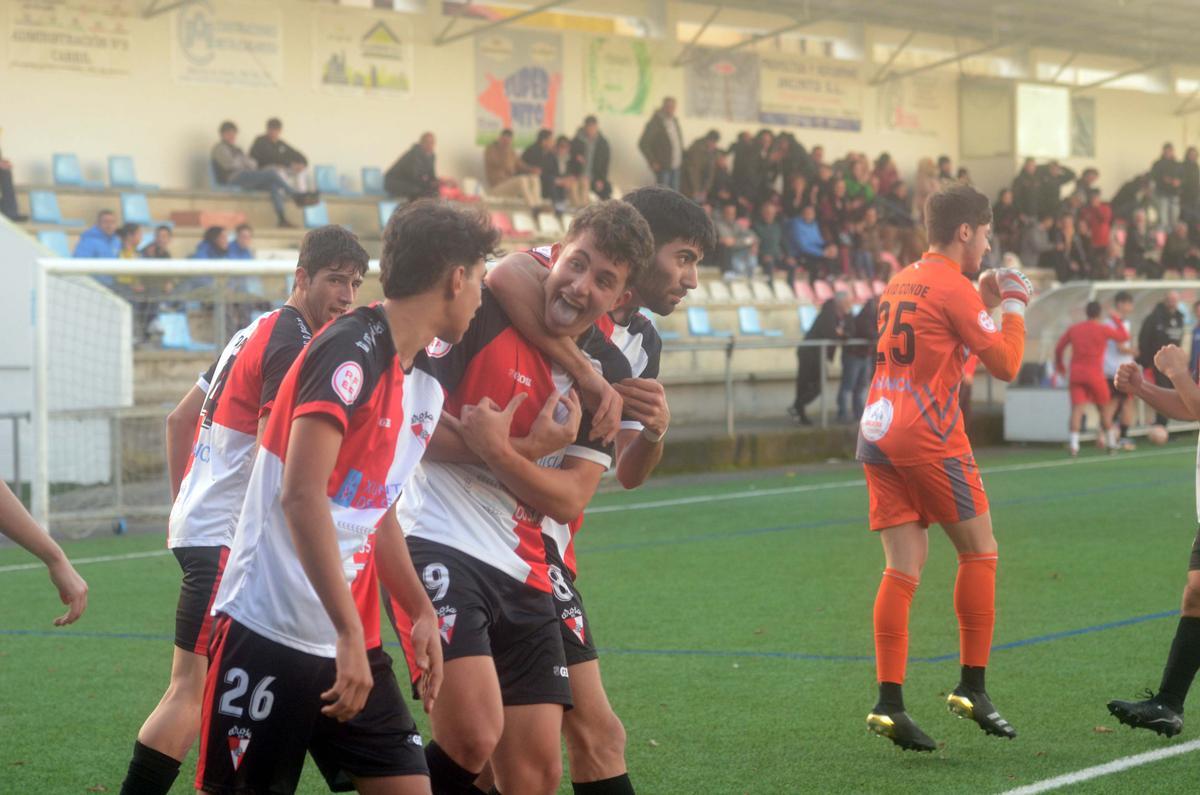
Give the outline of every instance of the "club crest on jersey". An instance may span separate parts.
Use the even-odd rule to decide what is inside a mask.
[[[989,333],[994,333],[996,330],[996,324],[986,310],[981,310],[978,317],[979,326]]]
[[[410,429],[423,446],[427,446],[437,422],[437,418],[431,413],[427,411],[421,411],[412,415],[410,421]]]
[[[893,420],[893,404],[886,397],[882,397],[865,407],[860,424],[860,430],[866,441],[875,442],[882,438],[886,435]]]
[[[250,730],[238,727],[234,727],[229,730],[227,738],[232,764],[234,771],[238,769],[244,757],[251,738],[251,734]]]
[[[584,617],[581,611],[576,607],[572,607],[562,611],[561,618],[566,625],[575,635],[581,644],[586,643],[586,634]]]
[[[444,607],[438,609],[438,621],[439,633],[444,644],[448,646],[451,644],[457,618],[457,614],[455,609],[450,607]]]
[[[338,366],[332,377],[331,384],[334,391],[344,404],[348,406],[353,404],[361,392],[363,386],[364,378],[362,367],[356,361],[349,361]]]
[[[426,354],[431,358],[441,358],[447,355],[453,347],[452,343],[447,342],[436,337],[425,348]]]

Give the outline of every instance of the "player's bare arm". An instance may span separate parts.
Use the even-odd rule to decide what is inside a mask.
[[[593,415],[591,439],[603,439],[605,443],[611,443],[619,430],[622,410],[621,396],[594,368],[572,339],[549,334],[545,328],[543,284],[549,272],[526,253],[517,252],[507,256],[487,274],[486,282],[513,324],[521,334],[569,374],[578,386],[583,398],[583,404]]]
[[[1159,350],[1154,359],[1155,367],[1171,380],[1176,394],[1190,413],[1189,419],[1200,418],[1200,388],[1192,378],[1189,369],[1189,361],[1186,353],[1176,345],[1167,345]]]
[[[487,464],[500,481],[521,501],[558,522],[568,523],[581,514],[594,494],[604,470],[603,466],[568,455],[560,468],[542,467],[526,459],[514,450],[509,438],[512,416],[520,402],[520,394],[503,409],[487,398],[476,406],[464,406],[461,420],[463,439]]]
[[[0,532],[27,550],[46,565],[51,581],[58,591],[62,603],[68,606],[68,612],[54,620],[55,626],[63,626],[73,623],[82,615],[87,605],[88,585],[76,571],[59,545],[35,521],[5,483],[0,482]]]
[[[195,437],[197,424],[206,398],[205,392],[197,386],[192,386],[173,410],[168,414],[166,422],[166,440],[168,473],[171,489],[172,501],[178,496]]]
[[[549,395],[531,427],[528,435],[511,439],[512,446],[522,457],[534,462],[565,447],[576,439],[582,413],[578,395],[572,390],[563,396],[556,392]],[[444,412],[425,455],[426,459],[443,463],[486,464],[463,440],[459,419],[448,412]],[[567,409],[568,414],[561,423],[555,419],[556,407],[561,404]]]
[[[328,703],[321,712],[340,721],[347,721],[362,710],[373,683],[366,652],[363,625],[346,581],[326,492],[326,485],[334,467],[343,436],[335,422],[319,415],[297,417],[293,424],[289,438],[288,457],[284,467],[281,497],[281,506],[291,532],[297,556],[337,633],[336,656],[336,680],[330,689],[321,694]]]
[[[1197,415],[1192,413],[1175,390],[1159,387],[1146,381],[1143,376],[1141,366],[1133,362],[1128,362],[1121,365],[1114,379],[1114,385],[1120,392],[1140,398],[1156,411],[1174,419],[1185,421],[1197,420]]]
[[[443,661],[437,615],[427,592],[414,567],[400,526],[394,511],[388,510],[376,529],[375,552],[380,580],[388,592],[412,620],[411,640],[415,665],[422,673],[419,688],[425,711],[429,713],[440,689],[443,675]]]
[[[670,423],[671,415],[664,388],[656,379],[630,378],[618,382],[615,387],[622,397],[626,416],[640,422],[644,427],[643,431],[622,430],[618,438],[616,472],[618,480],[625,489],[632,489],[642,485],[662,459],[664,438]]]

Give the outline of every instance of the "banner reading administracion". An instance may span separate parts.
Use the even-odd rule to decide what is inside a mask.
[[[503,29],[476,37],[476,99],[477,143],[484,146],[494,140],[502,129],[511,128],[514,132],[514,143],[520,149],[535,139],[538,131],[543,128],[562,130],[560,94],[562,79],[562,50],[561,37],[555,34]]]
[[[760,60],[760,97],[759,120],[765,124],[853,131],[862,131],[863,85],[858,64],[849,62],[825,59],[795,59],[763,55]]]
[[[411,27],[405,17],[394,14],[359,13],[343,9],[322,9],[314,13],[312,56],[316,83],[319,89],[335,92],[382,96],[406,96],[411,92],[413,60]]]
[[[111,0],[103,4],[81,0],[19,0],[9,9],[8,64],[15,67],[58,70],[104,76],[127,76],[130,72],[132,60],[131,45],[131,28],[137,21],[131,0]]]
[[[283,62],[282,18],[279,6],[271,0],[244,2],[237,0],[195,0],[175,12],[172,28],[172,60],[175,79],[180,82],[218,84],[243,87],[272,88],[282,84]]]
[[[652,58],[648,45],[642,40],[619,38],[596,38],[589,43],[586,62],[585,87],[589,109],[595,112],[639,116],[646,112],[653,81]]]

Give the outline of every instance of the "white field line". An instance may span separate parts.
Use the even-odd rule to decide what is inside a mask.
[[[622,512],[754,498],[858,487],[865,485],[865,480],[859,479],[816,484],[805,484],[765,489],[753,489],[726,493],[685,497],[619,505],[598,506],[587,509],[585,515]],[[982,470],[983,475],[1103,463],[1186,453],[1192,454],[1190,448],[1173,449],[1131,453],[1114,456],[1098,456],[1079,459],[1068,459],[998,466]]]
[[[771,496],[775,496],[864,486],[863,479],[817,484],[806,484],[768,489],[756,489],[712,495],[697,495],[689,497],[589,508],[585,513],[590,515],[626,511],[631,511]],[[988,468],[982,472],[989,475],[1000,473],[1072,466],[1154,457],[1189,452],[1188,448],[1125,454],[1118,456],[1092,457],[1010,465]],[[111,562],[154,557],[170,554],[168,549],[72,559],[74,565]],[[0,566],[0,573],[5,573],[41,569],[44,565],[40,563],[25,563]]]
[[[1139,766],[1195,751],[1200,749],[1200,739],[1178,745],[1117,759],[1111,762],[1055,777],[1004,792],[1002,795],[1033,795],[1054,790],[1127,770]]]

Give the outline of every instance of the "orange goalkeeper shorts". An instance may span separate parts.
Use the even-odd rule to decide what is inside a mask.
[[[916,521],[924,526],[965,521],[987,512],[989,508],[979,471],[972,454],[906,466],[869,463],[864,464],[869,498],[869,521],[871,530],[880,530]]]

